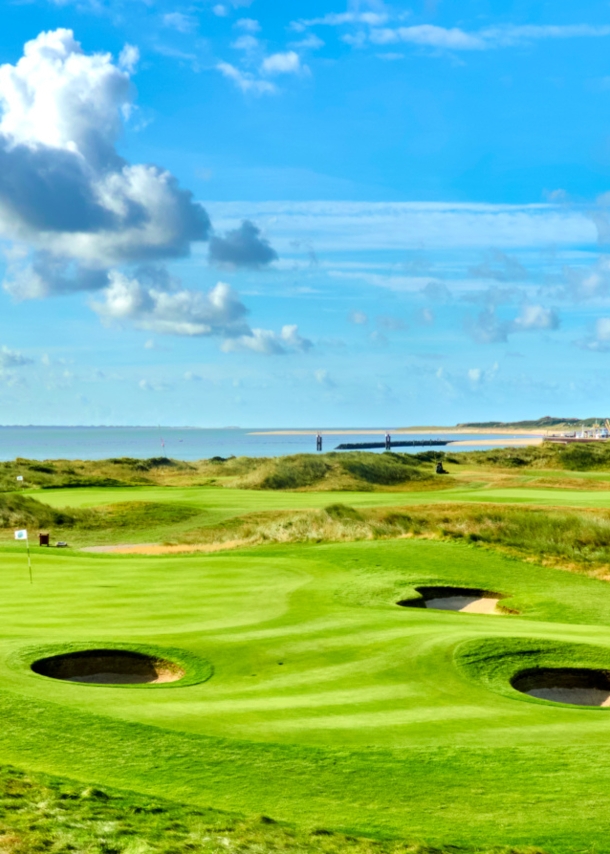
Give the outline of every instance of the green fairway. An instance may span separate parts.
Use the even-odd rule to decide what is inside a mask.
[[[438,845],[536,844],[551,851],[608,850],[610,772],[603,758],[610,743],[610,710],[564,706],[528,698],[510,688],[507,675],[488,676],[489,667],[515,645],[535,660],[549,657],[566,665],[591,661],[610,670],[610,587],[604,582],[528,564],[465,545],[411,540],[265,547],[210,556],[137,557],[34,551],[34,585],[28,585],[24,554],[9,546],[2,549],[0,738],[3,760],[21,767],[201,805],[356,832],[419,838]],[[113,687],[63,682],[36,675],[28,667],[34,659],[64,650],[66,644],[87,647],[143,645],[213,665],[212,679],[189,684]],[[502,604],[520,614],[490,616],[398,607],[395,602],[413,594],[413,585],[437,583],[494,590],[507,595]],[[176,489],[163,494],[201,503],[229,495],[216,512],[234,512],[245,494],[214,490]],[[249,493],[258,503],[272,499],[329,502],[329,495]],[[85,502],[84,490],[44,494],[45,500]],[[363,501],[404,500],[405,495],[361,494]]]
[[[79,508],[94,507],[128,501],[171,502],[194,506],[206,513],[210,524],[235,516],[253,512],[279,510],[295,510],[323,508],[337,501],[355,507],[402,506],[463,501],[532,504],[544,506],[571,507],[597,507],[610,508],[610,490],[596,490],[513,487],[500,489],[482,485],[430,491],[386,492],[296,492],[260,491],[206,487],[139,487],[127,488],[31,490],[29,495],[56,508],[70,507]]]

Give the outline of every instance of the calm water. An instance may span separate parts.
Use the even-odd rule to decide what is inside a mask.
[[[187,461],[218,456],[276,456],[315,451],[315,435],[254,435],[252,430],[234,429],[111,427],[0,427],[0,460],[9,460],[19,457],[34,459],[101,459],[125,456],[144,458],[163,455]],[[330,451],[343,442],[370,442],[383,441],[383,435],[363,431],[359,433],[323,435],[323,451]],[[396,441],[411,439],[469,439],[510,438],[509,433],[505,436],[484,437],[479,434],[452,436],[441,434],[394,434]],[[449,445],[445,448],[454,452],[490,447],[482,444],[456,447]],[[425,448],[396,448],[400,451],[417,453]]]

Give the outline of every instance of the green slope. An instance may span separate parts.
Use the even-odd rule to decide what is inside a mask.
[[[563,664],[586,658],[589,646],[596,661],[610,667],[610,587],[603,582],[535,566],[462,545],[406,540],[336,545],[274,547],[209,556],[161,558],[98,556],[35,551],[33,586],[28,585],[23,555],[14,548],[0,550],[0,715],[2,760],[27,768],[200,805],[361,832],[422,839],[438,845],[534,844],[552,851],[608,850],[610,772],[603,759],[610,742],[610,712],[528,700],[503,684],[499,689],[475,668],[464,668],[464,651],[493,639],[511,649],[517,641],[533,656],[552,653]],[[29,661],[66,642],[83,645],[146,644],[211,661],[215,673],[209,681],[188,686],[108,687],[50,681],[29,671]],[[418,584],[443,582],[497,590],[510,596],[504,603],[521,615],[481,616],[396,607]]]

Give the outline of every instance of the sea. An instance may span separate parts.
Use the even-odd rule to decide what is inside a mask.
[[[227,458],[231,456],[272,457],[301,453],[316,452],[316,432],[282,432],[269,428],[245,429],[235,427],[221,428],[131,427],[33,426],[0,426],[0,460],[7,461],[18,457],[37,460],[62,459],[79,459],[94,460],[121,457],[144,458],[163,456],[186,461],[190,461],[218,456]],[[442,439],[470,443],[466,445],[448,445],[436,449],[457,452],[490,448],[489,440],[493,438],[495,447],[503,444],[510,445],[515,438],[523,439],[523,434],[498,434],[395,433],[390,433],[395,441],[413,440],[425,441]],[[347,428],[321,432],[324,451],[332,451],[341,443],[384,442],[384,432],[376,428],[357,430]],[[426,447],[396,447],[399,452],[416,453],[427,449]]]

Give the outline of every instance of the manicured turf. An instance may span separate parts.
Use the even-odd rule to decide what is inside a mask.
[[[590,660],[610,670],[610,587],[607,583],[510,559],[472,546],[415,540],[337,544],[274,546],[210,556],[141,557],[34,551],[34,585],[28,585],[24,554],[14,546],[0,549],[0,747],[4,763],[193,804],[272,817],[300,824],[422,840],[439,845],[535,845],[558,852],[610,850],[610,769],[604,759],[610,744],[610,710],[569,707],[528,699],[508,686],[518,655],[495,667],[495,651],[522,649],[528,661],[568,665]],[[212,664],[215,673],[206,681],[131,688],[65,683],[31,673],[29,663],[65,646],[139,645]],[[45,492],[41,497],[59,506],[108,503],[139,493],[138,500],[193,502],[219,515],[288,506],[326,506],[334,499],[328,494],[276,494],[204,489]],[[444,584],[494,590],[509,596],[502,603],[520,615],[482,616],[399,607],[394,603],[411,595],[415,584]],[[411,495],[358,494],[361,504],[404,503]]]

